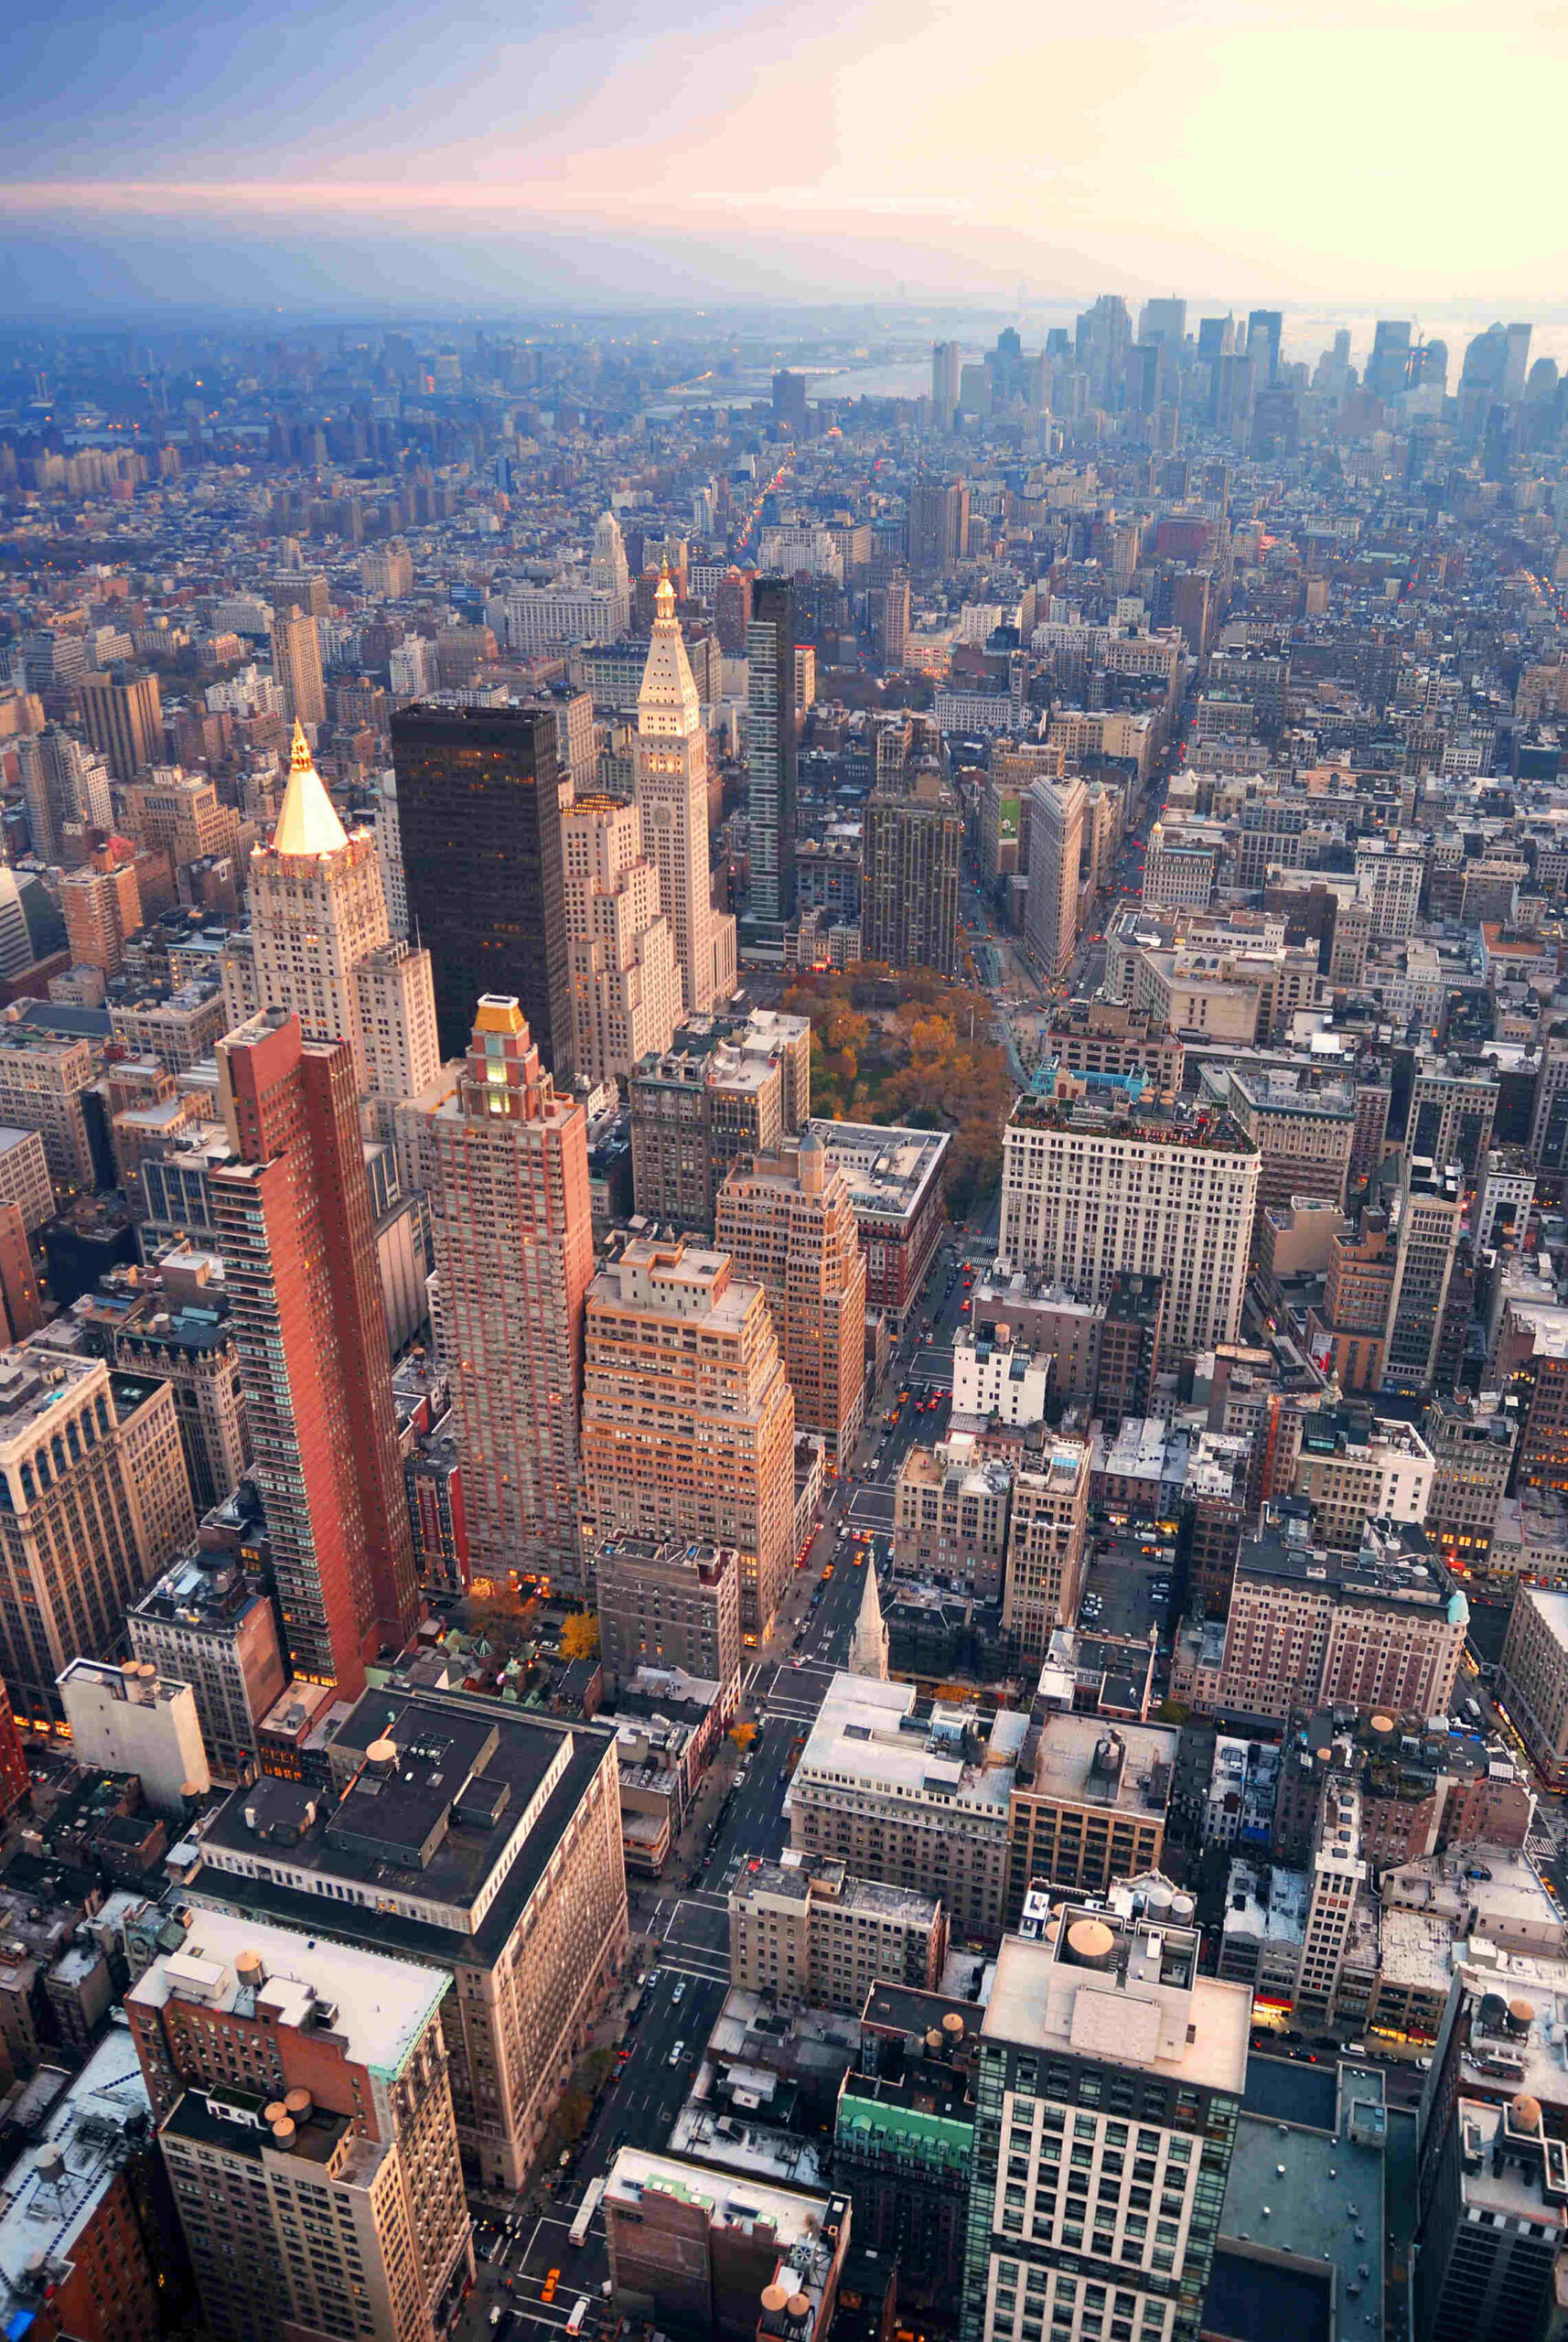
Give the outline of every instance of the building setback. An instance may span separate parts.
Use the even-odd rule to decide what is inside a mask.
[[[741,1624],[762,1637],[769,1630],[787,1583],[794,1551],[794,1405],[763,1287],[734,1277],[727,1254],[637,1238],[593,1280],[587,1301],[582,1426],[585,1536],[598,1542],[627,1532],[659,1538],[679,1535],[736,1548],[741,1564]]]
[[[736,1161],[718,1195],[715,1234],[717,1248],[730,1253],[737,1274],[763,1284],[795,1402],[797,1430],[822,1434],[830,1461],[849,1457],[858,1440],[865,1413],[865,1265],[848,1181],[841,1169],[830,1164],[820,1136],[809,1129],[797,1144]]]
[[[463,1502],[473,1565],[489,1577],[541,1566],[581,1585],[580,1461],[577,1433],[585,1297],[594,1271],[585,1107],[555,1090],[516,999],[497,995],[479,1000],[465,1066],[452,1095],[409,1110],[421,1124],[416,1140],[434,1241],[444,1343],[451,1360],[456,1422],[463,1465]]]

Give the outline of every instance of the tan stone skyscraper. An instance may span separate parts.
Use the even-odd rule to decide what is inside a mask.
[[[594,1271],[585,1108],[556,1093],[514,996],[486,995],[478,1003],[468,1057],[455,1093],[424,1112],[420,1144],[439,1282],[439,1319],[453,1377],[470,1545],[477,1572],[494,1577],[541,1564],[576,1586],[580,1564],[578,1413],[585,1300]]]
[[[611,796],[580,796],[562,814],[563,854],[576,1073],[591,1084],[629,1074],[643,1055],[666,1051],[683,1011],[684,988],[670,922],[661,908],[659,875],[642,851],[637,806]]]
[[[391,940],[382,874],[373,834],[368,828],[347,834],[317,771],[302,730],[296,725],[285,798],[271,843],[252,855],[250,866],[251,929],[226,945],[223,956],[225,1007],[234,1026],[265,1008],[285,1007],[297,1014],[308,1039],[347,1041],[352,1053],[357,1090],[390,1104],[427,1088],[440,1069],[429,953]]]
[[[758,1281],[766,1289],[794,1400],[797,1429],[822,1434],[834,1463],[853,1453],[864,1417],[866,1270],[848,1180],[842,1167],[831,1166],[820,1138],[809,1131],[795,1147],[743,1159],[733,1167],[717,1198],[715,1240],[719,1250],[730,1252],[737,1274]]]
[[[618,1534],[683,1536],[735,1547],[740,1556],[742,1627],[765,1635],[777,1611],[792,1563],[795,1409],[763,1286],[734,1277],[729,1255],[684,1242],[637,1239],[595,1277],[587,1300],[582,1422],[585,1537],[596,1543]]]
[[[285,714],[295,722],[314,726],[326,722],[326,698],[316,619],[306,611],[278,609],[274,614],[270,636],[274,679],[285,693]]]
[[[713,909],[708,846],[706,738],[697,691],[674,610],[674,589],[665,575],[657,589],[651,643],[639,695],[635,789],[644,854],[658,871],[662,906],[671,926],[684,982],[686,1014],[703,1015],[735,991],[736,953],[734,919]]]

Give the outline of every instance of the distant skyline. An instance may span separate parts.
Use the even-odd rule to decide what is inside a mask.
[[[430,10],[353,0],[209,9],[159,0],[131,15],[65,0],[15,25],[7,42],[10,138],[0,186],[0,314],[128,311],[166,301],[253,308],[360,299],[366,308],[533,299],[970,298],[1003,304],[1021,281],[1036,303],[1172,287],[1196,299],[1537,314],[1560,289],[1555,95],[1568,45],[1568,5],[1551,0],[1481,15],[1472,1],[1135,0],[1099,19],[1063,0],[1013,1],[978,19],[951,6],[866,0],[830,16],[784,0],[730,0],[693,21],[608,0],[590,16],[550,1],[520,25],[489,0]]]

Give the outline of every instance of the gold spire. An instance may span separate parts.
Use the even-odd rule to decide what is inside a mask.
[[[660,620],[671,620],[674,618],[675,599],[674,588],[669,575],[667,555],[661,564],[661,574],[655,596],[656,618]]]
[[[347,834],[317,772],[301,723],[296,719],[291,749],[289,776],[272,843],[274,852],[293,855],[319,855],[332,853],[347,844]]]

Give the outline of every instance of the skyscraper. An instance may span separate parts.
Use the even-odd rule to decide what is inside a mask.
[[[899,968],[929,967],[950,978],[958,972],[958,893],[962,821],[956,796],[933,766],[917,771],[907,787],[901,780],[875,788],[865,810],[861,957]]]
[[[110,830],[114,817],[109,770],[104,760],[59,726],[49,725],[38,736],[24,736],[16,742],[33,850],[47,864],[64,860],[69,832],[92,829]],[[78,842],[73,857],[79,859],[82,849]]]
[[[391,1103],[426,1088],[440,1069],[429,952],[392,942],[381,861],[372,832],[346,833],[316,769],[303,730],[296,722],[286,790],[271,842],[250,860],[250,932],[232,940],[224,953],[225,1007],[234,1026],[263,1008],[294,1010],[307,1038],[349,1045],[358,1090]]]
[[[119,665],[109,671],[85,674],[78,686],[78,704],[83,725],[92,747],[104,757],[115,779],[129,785],[144,768],[163,757],[163,730],[160,690],[156,675]]]
[[[843,1465],[854,1452],[864,1417],[866,1269],[849,1182],[842,1167],[830,1164],[821,1139],[809,1130],[797,1143],[777,1153],[742,1158],[730,1171],[717,1200],[715,1241],[743,1277],[759,1282],[766,1290],[794,1401],[797,1429],[822,1434],[829,1458]]]
[[[1257,387],[1277,383],[1280,370],[1283,315],[1280,311],[1258,309],[1249,314],[1247,354],[1251,360]]]
[[[419,1149],[438,1273],[444,1347],[451,1361],[470,1547],[478,1571],[504,1581],[509,1571],[540,1565],[577,1583],[578,1415],[585,1301],[595,1262],[584,1109],[574,1098],[557,1095],[514,997],[485,996],[478,1001],[467,1058],[455,1093],[422,1115]]]
[[[747,640],[749,672],[747,730],[749,846],[749,908],[753,919],[788,920],[794,911],[797,772],[794,706],[794,615],[792,586],[787,578],[765,575],[756,581]]]
[[[1026,904],[1026,940],[1050,983],[1058,985],[1070,969],[1077,942],[1078,893],[1083,825],[1089,796],[1081,780],[1072,777],[1063,780],[1042,779],[1029,790],[1029,883]]]
[[[391,727],[411,929],[432,956],[440,1055],[459,1058],[467,1047],[475,1000],[491,992],[516,997],[544,1059],[560,1080],[572,1070],[573,1028],[564,908],[556,725],[552,713],[535,709],[448,708],[421,704],[394,714]]]
[[[950,429],[959,400],[961,368],[961,348],[957,341],[936,341],[931,346],[931,399],[939,428]]]
[[[275,1578],[295,1673],[358,1694],[367,1661],[385,1643],[400,1649],[417,1618],[418,1595],[396,1426],[370,1190],[359,1131],[352,1056],[347,1042],[305,1042],[296,1015],[272,1007],[218,1044],[220,1099],[235,1161],[210,1171],[209,1191],[247,1392],[254,1474],[264,1503]]]
[[[1366,371],[1366,387],[1380,399],[1392,399],[1405,389],[1410,369],[1412,328],[1409,320],[1376,320],[1372,348]]]
[[[750,622],[753,574],[732,565],[719,580],[714,594],[714,622],[721,650],[725,657],[745,657],[747,649],[747,629]]]
[[[579,1076],[591,1085],[628,1075],[644,1054],[667,1050],[683,1008],[683,982],[669,922],[660,908],[659,875],[642,853],[638,809],[620,798],[579,795],[562,816],[567,925],[575,1026],[575,1066]]]
[[[775,419],[799,437],[803,436],[806,429],[806,377],[790,370],[781,370],[773,374],[771,385],[772,408]]]
[[[767,1635],[788,1582],[793,1553],[795,1409],[764,1288],[734,1276],[728,1254],[687,1244],[637,1238],[594,1278],[587,1303],[582,1424],[585,1532],[596,1544],[628,1533],[658,1539],[677,1534],[736,1548],[740,1559],[742,1627]]]
[[[970,496],[964,481],[948,482],[923,480],[917,483],[908,496],[908,550],[911,573],[925,579],[940,577],[962,557],[967,541]]]
[[[613,511],[607,510],[596,523],[589,570],[589,584],[595,591],[618,596],[629,606],[630,580],[622,532]]]
[[[327,712],[319,639],[315,618],[306,610],[279,608],[274,614],[271,634],[274,677],[285,693],[285,714],[294,721],[314,727],[325,723]]]
[[[734,993],[736,967],[735,921],[713,908],[709,859],[707,741],[698,693],[674,609],[674,588],[666,574],[657,586],[652,635],[639,693],[634,785],[644,855],[657,871],[660,901],[672,935],[684,986],[686,1014],[703,1015]],[[792,645],[788,691],[793,690]]]

